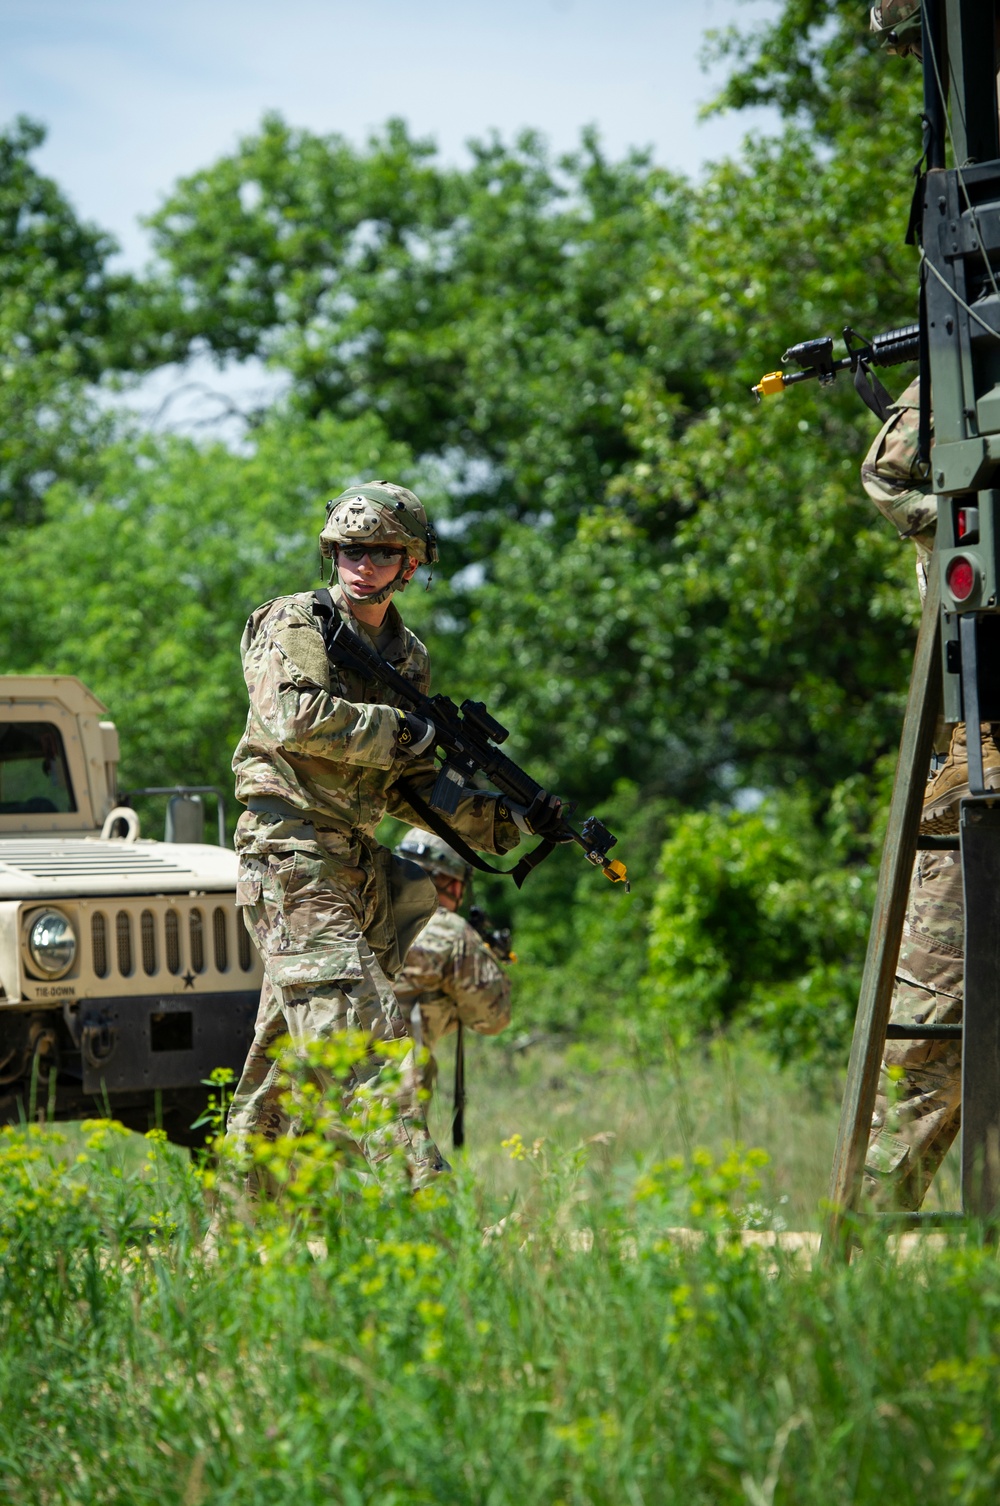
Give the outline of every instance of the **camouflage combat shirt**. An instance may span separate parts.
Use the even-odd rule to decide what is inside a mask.
[[[925,593],[927,563],[933,548],[937,519],[937,497],[933,494],[929,469],[919,461],[919,378],[915,378],[892,406],[887,419],[873,442],[861,468],[862,485],[875,505],[896,528],[901,538],[913,540],[917,553],[917,571],[922,600]]]
[[[438,770],[431,756],[408,757],[398,741],[402,722],[389,690],[330,662],[313,608],[313,593],[305,592],[268,602],[251,614],[240,645],[250,704],[246,729],[233,757],[237,799],[245,805],[253,798],[275,798],[303,812],[303,819],[324,830],[341,832],[350,841],[371,838],[386,812],[415,825],[421,822],[394,785],[404,775],[428,798]],[[464,796],[451,822],[474,847],[501,855],[517,845],[521,834],[501,798],[480,792]],[[378,641],[379,654],[422,692],[428,692],[430,675],[427,651],[390,603]],[[361,632],[337,586],[331,592],[347,622]]]
[[[459,1023],[484,1035],[496,1035],[510,1023],[510,980],[482,938],[462,916],[439,908],[409,950],[403,972],[393,985],[405,1019],[409,1017],[415,1002],[420,1004],[423,1044],[433,1051],[436,1043]]]

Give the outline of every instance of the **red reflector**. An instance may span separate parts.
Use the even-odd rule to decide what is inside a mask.
[[[973,592],[977,583],[977,571],[971,562],[963,557],[958,557],[951,561],[946,570],[945,582],[948,590],[955,600],[961,602],[967,600]]]
[[[960,507],[957,511],[957,535],[960,540],[965,537],[969,527],[967,509]]]

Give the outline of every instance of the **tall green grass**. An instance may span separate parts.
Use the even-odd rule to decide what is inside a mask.
[[[995,1500],[1000,1482],[1000,1266],[971,1230],[900,1261],[889,1246],[869,1247],[849,1268],[814,1269],[800,1256],[744,1244],[742,1228],[771,1218],[771,1171],[758,1155],[731,1148],[670,1154],[543,1136],[528,1107],[547,1100],[552,1122],[566,1126],[577,1110],[556,1115],[568,1089],[521,1082],[501,1153],[510,1175],[489,1180],[467,1165],[415,1195],[390,1175],[380,1190],[339,1159],[320,1134],[269,1158],[284,1193],[249,1212],[210,1168],[201,1172],[155,1136],[144,1143],[102,1122],[75,1133],[35,1126],[0,1134],[0,1500],[78,1506],[424,1503],[739,1506]],[[627,1120],[623,1082],[612,1077],[591,1100]],[[216,1237],[206,1248],[207,1198],[217,1198]],[[698,1135],[700,1101],[691,1096],[689,1130]],[[485,1134],[471,1160],[486,1165]],[[554,1059],[535,1058],[546,1082]],[[475,1134],[486,1131],[483,1099]]]
[[[733,1042],[722,1036],[704,1048],[673,1056],[666,1042],[659,1058],[583,1046],[559,1047],[545,1041],[521,1050],[498,1039],[466,1038],[467,1134],[469,1159],[482,1186],[500,1195],[525,1185],[526,1173],[500,1151],[501,1142],[517,1131],[529,1143],[542,1136],[548,1145],[565,1151],[580,1143],[588,1145],[588,1184],[601,1190],[633,1175],[649,1162],[704,1147],[721,1156],[735,1142],[767,1148],[771,1159],[765,1178],[767,1196],[789,1229],[818,1228],[820,1201],[827,1193],[839,1112],[840,1074],[833,1072],[824,1092],[784,1071],[751,1041]],[[446,1154],[450,1136],[453,1037],[441,1043],[438,1091],[431,1109],[431,1125]]]
[[[843,1090],[843,1074],[833,1065],[824,1077],[811,1070],[807,1078],[780,1068],[749,1032],[742,1036],[722,1035],[702,1047],[675,1056],[666,1040],[657,1056],[584,1045],[561,1047],[543,1040],[533,1045],[467,1036],[467,1153],[481,1183],[492,1192],[508,1192],[524,1183],[525,1173],[500,1152],[501,1141],[517,1131],[529,1142],[540,1136],[561,1150],[589,1143],[589,1181],[617,1180],[649,1161],[706,1147],[721,1156],[732,1141],[766,1148],[771,1159],[764,1177],[767,1199],[790,1230],[816,1230],[821,1222],[820,1206],[828,1191]],[[453,1036],[439,1047],[440,1071],[430,1119],[438,1141],[446,1150],[450,1142]],[[958,1146],[938,1172],[926,1204],[929,1209],[955,1209],[960,1206]]]

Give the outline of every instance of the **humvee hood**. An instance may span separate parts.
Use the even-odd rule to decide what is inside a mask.
[[[236,882],[237,860],[234,851],[205,844],[164,844],[150,840],[125,841],[75,838],[52,838],[4,839],[0,846],[0,899],[18,898],[23,900],[112,895],[233,891]]]

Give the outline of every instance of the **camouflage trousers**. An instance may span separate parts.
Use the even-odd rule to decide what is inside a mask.
[[[355,1094],[362,1083],[377,1102],[385,1064],[376,1042],[403,1037],[407,1031],[393,989],[365,932],[380,940],[387,924],[386,900],[370,847],[353,845],[340,833],[329,833],[273,816],[246,813],[236,831],[240,862],[237,901],[266,970],[252,1044],[227,1117],[227,1139],[244,1151],[252,1135],[271,1140],[296,1130],[283,1101],[286,1085],[272,1052],[284,1036],[296,1047],[331,1040],[348,1031],[365,1033],[372,1049],[339,1081],[321,1066],[312,1063],[306,1072],[323,1094],[337,1102],[345,1126],[334,1137],[374,1168],[401,1147],[413,1183],[422,1185],[444,1165],[428,1133],[413,1071],[405,1071],[402,1088],[397,1070],[383,1075],[392,1082],[382,1106],[391,1105],[388,1122],[352,1133],[345,1125],[356,1109]],[[247,1184],[251,1194],[260,1191],[260,1179],[252,1173]]]
[[[961,1040],[887,1042],[866,1161],[866,1187],[876,1204],[888,1208],[919,1209],[932,1179],[960,1128]],[[890,1016],[894,1022],[947,1024],[961,1021],[963,998],[964,910],[961,863],[958,852],[918,853],[912,878]]]

